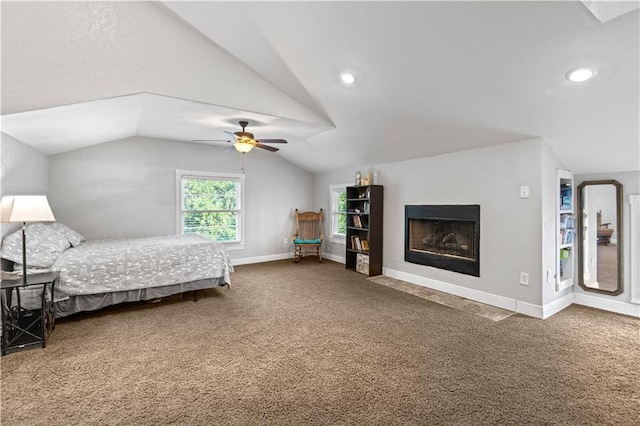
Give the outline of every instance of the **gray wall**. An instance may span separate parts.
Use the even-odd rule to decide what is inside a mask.
[[[241,173],[243,156],[236,152],[224,152],[226,147],[139,137],[134,137],[55,155],[50,157],[49,178],[50,199],[58,220],[76,229],[90,239],[142,237],[174,234],[176,219],[176,170]],[[292,251],[290,245],[283,244],[283,238],[290,238],[294,230],[293,209],[309,209],[313,208],[312,175],[274,154],[257,149],[244,156],[246,175],[245,201],[246,205],[245,250],[230,251],[232,259],[274,255]]]
[[[585,181],[592,180],[608,180],[613,179],[619,181],[623,186],[623,222],[622,226],[623,230],[624,274],[624,289],[623,293],[617,296],[612,296],[591,292],[584,291],[577,283],[574,287],[574,293],[579,294],[587,294],[592,297],[623,302],[629,302],[631,299],[631,262],[638,262],[638,259],[632,259],[630,249],[630,240],[631,236],[630,223],[631,206],[629,202],[630,195],[636,195],[640,194],[640,171],[631,171],[627,172],[622,172],[595,174],[583,174],[575,176],[575,182],[576,186]]]
[[[1,132],[0,135],[0,170],[0,196],[9,195],[48,195],[48,157],[42,154],[38,151]],[[13,224],[2,224],[0,230],[2,237],[19,227],[19,225]],[[54,208],[54,216],[57,213]]]
[[[554,189],[553,185],[543,187],[542,166],[546,144],[538,139],[455,153],[373,166],[369,165],[317,175],[315,181],[315,205],[329,210],[329,185],[352,182],[355,170],[378,171],[380,185],[384,185],[384,267],[450,283],[538,305],[542,304],[542,282],[543,278],[542,245],[543,226],[542,205],[543,193]],[[404,262],[404,206],[408,204],[479,204],[481,208],[481,225],[480,278]],[[337,256],[344,257],[344,245],[328,244],[326,249]],[[519,188],[522,184],[530,186],[530,198],[519,199]],[[529,287],[518,284],[520,271],[529,273]]]

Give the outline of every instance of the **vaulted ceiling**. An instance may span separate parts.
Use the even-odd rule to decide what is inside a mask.
[[[595,17],[581,2],[68,2],[2,2],[2,131],[48,155],[135,135],[190,141],[194,139],[226,139],[224,131],[237,131],[237,121],[246,118],[257,137],[289,139],[277,154],[314,173],[354,165],[370,165],[543,137],[557,154],[576,173],[640,170],[640,17],[638,9],[621,3],[623,12]],[[598,69],[596,77],[584,83],[572,83],[565,78],[567,71],[580,65]],[[355,84],[347,87],[338,80],[341,71],[351,71],[358,77]]]

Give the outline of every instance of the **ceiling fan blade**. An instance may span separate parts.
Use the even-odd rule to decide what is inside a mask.
[[[255,141],[262,143],[287,143],[287,141],[283,139],[260,139]]]
[[[269,151],[274,152],[278,151],[279,149],[277,148],[262,144],[258,142],[255,146],[255,147],[264,149]]]
[[[235,133],[230,132],[228,131],[224,131],[223,129],[223,132],[229,135],[235,139],[236,137]]]
[[[194,142],[231,142],[228,140],[191,140]]]
[[[225,152],[229,152],[235,150],[235,146],[233,145],[229,146],[225,151]]]

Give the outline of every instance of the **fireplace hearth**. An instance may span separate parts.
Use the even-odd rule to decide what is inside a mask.
[[[479,277],[480,210],[480,205],[405,205],[405,261],[423,265],[430,266]]]

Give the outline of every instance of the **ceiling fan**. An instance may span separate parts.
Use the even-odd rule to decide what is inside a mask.
[[[267,143],[271,144],[276,143],[287,143],[287,141],[283,139],[261,139],[259,140],[255,139],[253,133],[247,132],[245,130],[249,123],[246,121],[239,121],[240,126],[242,127],[242,131],[233,132],[223,131],[233,137],[234,144],[226,150],[229,151],[235,148],[238,151],[244,154],[251,151],[255,147],[267,150],[268,151],[275,152],[280,149],[264,144]],[[223,140],[192,140],[195,142],[221,141]],[[229,139],[227,142],[231,142]]]

